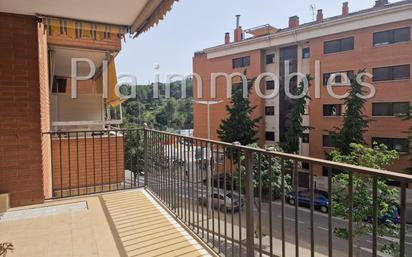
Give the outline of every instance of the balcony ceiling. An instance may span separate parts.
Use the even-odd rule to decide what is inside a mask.
[[[0,0],[0,12],[12,13],[28,15],[41,15],[58,17],[82,20],[101,23],[130,26],[133,32],[139,33],[145,31],[160,20],[161,20],[166,13],[171,7],[176,0],[122,0],[118,1],[112,0],[56,0],[52,1],[48,0]]]

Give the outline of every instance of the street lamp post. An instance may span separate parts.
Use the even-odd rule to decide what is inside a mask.
[[[219,101],[207,100],[201,101],[203,100],[195,100],[194,102],[198,104],[205,105],[207,106],[207,129],[208,137],[206,137],[210,140],[211,139],[211,135],[210,106],[212,105],[216,105],[224,102],[223,100]],[[207,208],[210,213],[211,211],[211,204],[212,206],[211,199],[212,188],[211,185],[211,171],[210,162],[208,162],[208,167],[206,175],[207,187],[209,194],[207,194]],[[207,144],[206,152],[207,151],[208,153],[209,149],[209,144]],[[211,156],[213,159],[213,153],[212,149],[210,149]]]

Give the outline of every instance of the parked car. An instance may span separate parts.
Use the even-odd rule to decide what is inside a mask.
[[[326,214],[329,210],[329,202],[328,193],[323,191],[318,190],[314,190],[314,208]],[[299,205],[301,206],[310,207],[311,205],[311,190],[309,189],[307,190],[299,191],[298,193]],[[295,192],[289,192],[285,197],[285,201],[292,205],[296,205]]]
[[[226,183],[226,190],[232,190],[232,177],[227,173],[221,173],[217,174],[214,174],[211,178],[211,186],[215,188],[225,189],[225,181]],[[234,180],[233,182],[233,190],[236,190],[237,188]],[[204,179],[203,181],[203,185],[207,186],[207,179]]]
[[[244,201],[243,198],[239,196],[239,194],[228,192],[227,191],[225,195],[223,190],[215,190],[214,192],[210,194],[211,200],[212,205],[214,209],[219,209],[219,210],[224,212],[231,211],[239,211],[241,207],[245,206],[244,205]],[[198,198],[199,204],[207,206],[208,201],[207,196],[207,194],[204,194]]]

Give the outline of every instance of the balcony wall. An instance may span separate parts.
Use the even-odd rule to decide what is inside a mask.
[[[95,190],[101,191],[103,186],[109,187],[123,182],[125,177],[124,160],[124,138],[121,136],[116,137],[112,135],[109,139],[107,136],[84,137],[80,132],[78,140],[73,133],[71,139],[63,138],[52,138],[52,162],[53,172],[52,176],[54,193],[58,195],[70,195],[69,189],[82,191],[78,193],[84,193]],[[87,187],[93,187],[92,189]]]

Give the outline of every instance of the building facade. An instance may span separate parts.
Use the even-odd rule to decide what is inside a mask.
[[[325,154],[334,148],[328,132],[342,125],[345,108],[343,100],[332,96],[325,85],[331,84],[332,91],[337,95],[344,95],[349,90],[349,83],[341,73],[351,75],[363,69],[374,77],[366,77],[365,81],[373,85],[376,90],[375,96],[367,100],[364,112],[371,120],[364,137],[367,144],[371,146],[375,142],[386,144],[389,148],[399,150],[400,158],[391,169],[397,171],[402,171],[409,166],[409,143],[406,132],[412,125],[412,121],[405,121],[400,116],[406,115],[412,98],[412,84],[410,79],[412,47],[410,33],[412,22],[412,1],[401,1],[393,4],[380,0],[372,8],[350,13],[348,3],[343,3],[341,15],[325,19],[322,10],[318,10],[316,20],[310,23],[300,24],[297,15],[290,18],[288,28],[280,29],[267,25],[247,30],[243,30],[239,25],[235,30],[234,42],[230,42],[230,35],[225,33],[225,44],[205,49],[194,56],[193,72],[199,74],[202,79],[203,99],[210,99],[211,72],[224,72],[229,73],[247,71],[248,78],[255,78],[262,74],[262,83],[254,85],[266,94],[264,98],[256,96],[255,89],[250,97],[251,103],[257,106],[253,116],[262,118],[259,128],[259,144],[279,144],[284,140],[291,104],[290,99],[285,92],[288,87],[293,89],[301,79],[296,77],[290,79],[285,75],[294,73],[309,74],[314,78],[309,89],[310,99],[303,120],[303,125],[310,127],[301,139],[299,154],[319,158],[325,158]],[[209,126],[206,117],[206,106],[194,103],[194,136],[206,137],[209,128],[212,139],[218,139],[216,131],[222,119],[227,117],[225,107],[230,101],[223,96],[226,91],[226,80],[218,78],[217,83],[218,100],[225,101],[210,108],[211,119]],[[279,94],[272,95],[274,88],[279,88]],[[268,72],[279,78],[279,84],[272,76]],[[195,81],[195,93],[200,82]],[[317,170],[316,175],[322,175],[322,170]],[[239,78],[235,77],[234,82],[239,82]],[[307,168],[303,163],[302,170]]]

